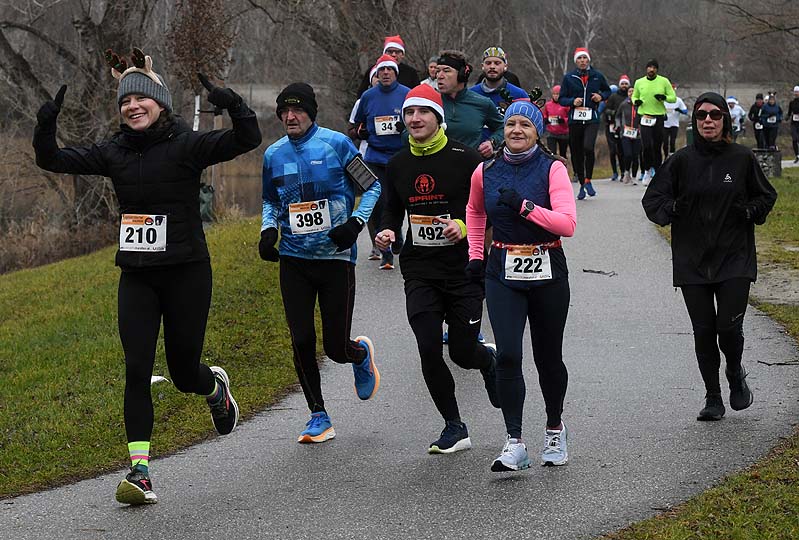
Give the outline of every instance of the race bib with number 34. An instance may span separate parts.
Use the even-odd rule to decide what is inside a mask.
[[[505,279],[526,281],[547,280],[552,278],[552,271],[549,251],[534,245],[527,245],[525,246],[515,246],[506,248],[505,269]]]
[[[120,225],[119,251],[150,252],[166,251],[167,237],[167,215],[122,214]]]
[[[374,119],[374,123],[375,133],[379,136],[392,135],[396,135],[400,133],[397,128],[400,118],[398,115],[389,115],[385,116],[376,116]]]
[[[323,200],[294,203],[289,205],[289,217],[292,234],[308,234],[326,230],[331,228],[331,220],[328,199],[321,199]]]

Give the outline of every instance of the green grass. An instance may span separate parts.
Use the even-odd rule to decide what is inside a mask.
[[[0,277],[0,474],[0,497],[23,493],[127,465],[128,459],[122,416],[124,381],[123,355],[117,334],[116,297],[119,270],[113,266],[113,248],[90,255]],[[231,375],[242,412],[245,417],[276,401],[296,381],[279,290],[276,265],[260,262],[256,250],[260,222],[252,220],[215,226],[207,232],[214,268],[214,291],[203,357],[204,363],[223,365]],[[201,397],[182,394],[167,382],[152,386],[156,420],[152,446],[154,456],[164,455],[213,435],[208,409]],[[157,355],[155,373],[167,376],[161,340]]]
[[[602,537],[606,540],[793,540],[799,538],[799,431],[772,451],[769,456],[743,472],[729,476],[718,485],[668,512],[632,525],[618,532]],[[759,261],[776,263],[786,269],[799,272],[799,254],[786,250],[784,246],[799,246],[799,169],[785,169],[782,178],[771,179],[779,194],[778,200],[765,225],[756,227]],[[794,339],[799,340],[799,306],[752,301],[755,306],[783,325],[785,329]],[[669,239],[668,228],[662,228],[664,236]]]

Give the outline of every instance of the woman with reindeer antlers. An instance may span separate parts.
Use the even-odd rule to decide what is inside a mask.
[[[150,387],[159,328],[163,319],[166,362],[175,387],[182,392],[205,396],[218,434],[229,434],[238,422],[238,407],[231,394],[229,377],[222,367],[204,365],[200,361],[211,297],[212,277],[209,254],[202,227],[198,201],[201,170],[211,165],[232,159],[257,147],[262,139],[255,114],[232,89],[215,87],[202,73],[197,75],[209,93],[208,102],[229,112],[233,128],[195,133],[172,113],[172,99],[163,77],[152,70],[152,59],[134,47],[131,66],[111,50],[105,53],[113,75],[119,82],[117,97],[122,122],[119,131],[105,142],[76,147],[59,148],[56,139],[57,120],[67,87],[63,84],[54,98],[39,108],[33,142],[38,166],[54,173],[110,176],[119,202],[121,216],[119,246],[115,264],[121,268],[118,296],[119,333],[125,355],[126,373],[124,416],[132,469],[118,485],[115,499],[124,504],[142,504],[158,502],[149,475],[149,451],[154,418]]]

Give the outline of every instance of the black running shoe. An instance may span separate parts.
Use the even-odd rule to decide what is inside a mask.
[[[725,413],[725,408],[720,394],[707,394],[705,407],[700,411],[697,420],[702,421],[716,421],[721,420]]]
[[[491,359],[491,363],[488,367],[480,369],[489,400],[492,406],[496,408],[501,408],[500,404],[497,386],[496,375],[497,350],[495,344],[488,343],[483,346],[489,351]]]
[[[153,486],[148,474],[136,468],[131,468],[125,479],[120,482],[116,491],[116,499],[119,503],[134,505],[149,504],[153,504],[157,503],[157,497],[153,490]]]
[[[237,424],[239,413],[239,409],[237,404],[230,391],[230,385],[228,376],[223,368],[216,366],[212,366],[211,369],[217,382],[223,388],[223,398],[215,402],[208,402],[211,413],[214,426],[217,432],[221,435],[226,435],[233,431]]]
[[[471,443],[466,425],[461,422],[447,421],[444,429],[441,433],[440,438],[431,444],[428,450],[429,454],[440,454],[453,453],[462,450],[466,450],[471,448]]]
[[[731,408],[736,411],[748,408],[753,403],[753,393],[746,382],[746,378],[748,374],[744,367],[741,365],[739,370],[732,372],[724,370],[729,383],[730,391],[730,396],[729,400]]]

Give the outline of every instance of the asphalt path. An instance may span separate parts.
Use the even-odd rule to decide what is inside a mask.
[[[366,259],[368,239],[362,234],[353,334],[372,335],[383,383],[373,401],[360,402],[353,393],[351,368],[326,361],[322,370],[323,390],[338,437],[322,445],[301,445],[294,442],[308,415],[302,394],[294,394],[237,428],[231,435],[214,439],[151,464],[158,505],[132,508],[116,504],[113,493],[125,470],[33,495],[0,501],[0,539],[179,538],[324,538],[328,539],[457,538],[592,538],[672,507],[756,461],[790,432],[799,418],[799,372],[795,366],[765,365],[797,359],[797,349],[776,324],[750,306],[745,319],[745,359],[756,402],[742,413],[729,410],[722,422],[698,422],[694,419],[703,402],[703,388],[695,362],[690,323],[679,292],[671,286],[670,248],[643,214],[640,203],[643,188],[599,180],[595,183],[599,196],[579,202],[576,237],[565,240],[572,295],[563,351],[570,378],[563,417],[570,430],[570,463],[562,468],[535,467],[519,473],[491,473],[489,468],[506,438],[500,411],[490,408],[479,373],[453,367],[462,414],[475,447],[453,455],[427,455],[426,449],[444,427],[423,384],[415,342],[405,317],[401,274],[379,270]],[[527,391],[524,435],[533,458],[541,450],[545,417],[527,335],[524,360]],[[490,326],[482,328],[490,340]],[[237,374],[231,373],[234,392]]]

